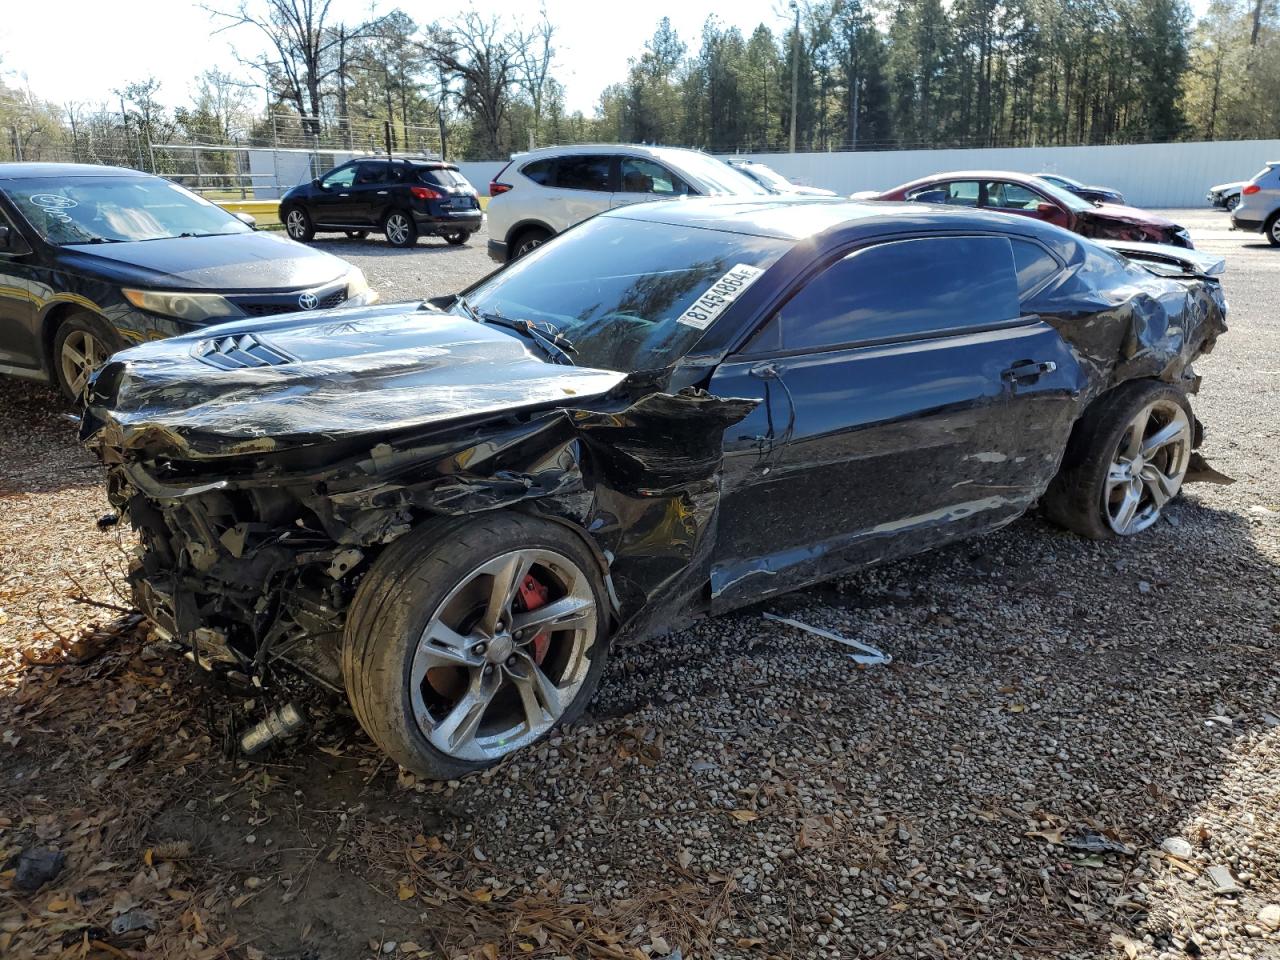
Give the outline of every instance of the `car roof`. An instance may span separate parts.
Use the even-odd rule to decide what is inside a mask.
[[[106,177],[111,176],[148,177],[153,175],[129,168],[89,164],[46,162],[10,162],[0,164],[0,180],[13,180],[58,177]]]
[[[773,195],[749,198],[737,197],[693,198],[629,205],[601,213],[601,217],[639,220],[795,241],[823,236],[837,242],[894,233],[978,231],[1017,234],[1039,239],[1055,248],[1079,241],[1074,235],[1038,220],[970,208],[908,202],[858,201],[835,198]]]
[[[687,148],[656,145],[617,143],[586,143],[540,148],[511,154],[511,162],[521,162],[532,159],[596,152],[639,155],[657,157],[666,154],[696,154],[702,156],[712,156],[702,151]]]
[[[1018,172],[995,170],[965,170],[961,171],[941,172],[916,179],[893,189],[900,189],[916,185],[946,180],[1003,180],[1026,184],[1030,184],[1039,178],[1036,176]]]

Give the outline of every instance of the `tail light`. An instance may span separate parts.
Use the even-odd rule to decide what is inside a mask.
[[[503,183],[496,181],[489,182],[489,196],[493,197],[509,191],[513,188],[510,184]]]
[[[1245,186],[1242,190],[1242,195],[1252,195],[1260,192],[1261,188],[1258,184],[1250,184]]]
[[[429,188],[420,186],[414,186],[410,188],[411,195],[415,198],[425,200],[439,199],[443,196],[438,192]]]

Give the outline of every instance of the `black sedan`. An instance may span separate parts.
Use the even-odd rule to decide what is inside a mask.
[[[375,298],[360,270],[329,254],[313,250],[275,234],[261,233],[216,205],[166,180],[128,169],[74,164],[0,164],[0,373],[50,380],[70,398],[80,397],[91,373],[115,351],[143,341],[173,336],[232,319],[374,302]]]
[[[491,764],[580,713],[599,681],[610,645],[1005,525],[1039,502],[1047,518],[1089,538],[1138,534],[1178,494],[1203,433],[1188,402],[1198,383],[1191,364],[1226,328],[1214,258],[1176,247],[1137,247],[1127,256],[1041,222],[972,210],[817,199],[703,200],[628,206],[587,220],[458,296],[427,304],[235,324],[123,352],[101,371],[92,387],[82,435],[109,467],[111,501],[139,531],[144,552],[131,577],[137,601],[163,632],[195,648],[199,660],[249,674],[289,665],[347,695],[366,731],[399,763],[429,777],[453,777]]]
[[[483,216],[475,190],[455,165],[428,159],[371,157],[350,161],[309,182],[289,189],[280,202],[280,217],[292,239],[302,242],[310,241],[316,232],[343,232],[353,239],[362,239],[372,230],[380,230],[392,246],[412,247],[420,236],[440,236],[451,245],[462,245],[480,228]]]
[[[1039,179],[1045,181],[1070,192],[1081,198],[1092,202],[1125,205],[1124,195],[1119,191],[1112,188],[1085,184],[1060,174],[1048,173],[1040,173],[1035,176]]]

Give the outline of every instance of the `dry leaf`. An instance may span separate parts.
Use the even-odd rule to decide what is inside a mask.
[[[758,815],[754,811],[743,809],[730,811],[729,815],[734,819],[740,822],[749,822],[758,819]]]
[[[499,952],[497,946],[492,943],[486,943],[482,948],[481,953],[489,960],[498,960],[499,956]]]
[[[1019,713],[1023,712],[1027,709],[1025,704],[1019,703],[1009,704],[1008,711],[1012,713]]]
[[[469,896],[477,902],[486,903],[492,901],[492,894],[490,890],[486,888],[480,888],[469,892]]]
[[[397,896],[400,901],[404,901],[413,898],[416,894],[416,889],[411,885],[401,880],[398,885]]]

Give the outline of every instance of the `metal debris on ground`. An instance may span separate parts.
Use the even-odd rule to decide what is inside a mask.
[[[1126,844],[1093,831],[1086,830],[1064,838],[1064,846],[1072,850],[1089,853],[1114,853],[1131,856],[1136,852],[1134,848]]]
[[[864,666],[887,665],[892,663],[892,657],[876,648],[821,628],[810,625],[794,619],[766,612],[762,614],[764,619],[780,623],[839,643],[862,652],[850,654],[850,658],[860,665]]]
[[[306,724],[305,714],[294,703],[288,703],[271,711],[267,716],[244,733],[239,741],[242,754],[252,755],[277,741],[291,737],[301,731]]]
[[[1228,867],[1220,865],[1208,867],[1207,874],[1214,887],[1213,893],[1220,895],[1239,894],[1242,890],[1232,875]]]
[[[13,879],[14,885],[23,890],[34,891],[58,876],[65,864],[65,856],[62,852],[47,848],[31,848],[21,853],[18,859],[17,869]]]

